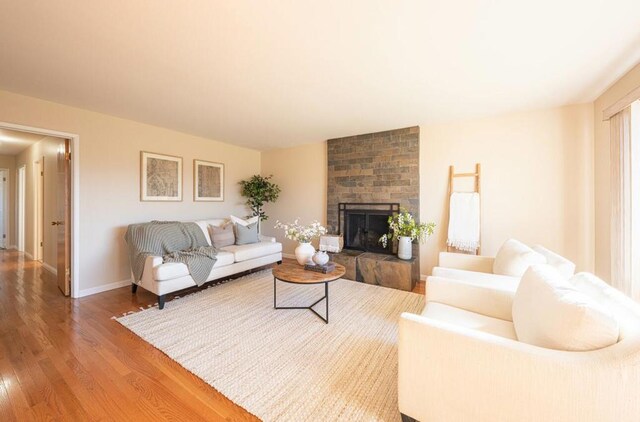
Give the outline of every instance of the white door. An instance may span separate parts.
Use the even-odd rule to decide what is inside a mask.
[[[25,250],[25,208],[26,172],[26,168],[27,167],[23,166],[18,169],[18,211],[18,242],[17,246],[18,250],[24,252]]]

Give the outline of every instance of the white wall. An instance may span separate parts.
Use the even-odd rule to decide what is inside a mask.
[[[153,220],[191,220],[212,217],[223,217],[233,213],[244,215],[247,211],[239,191],[238,182],[260,172],[260,152],[170,130],[11,93],[0,90],[0,121],[77,134],[80,138],[80,280],[80,289],[90,289],[129,279],[130,270],[123,237],[128,224]],[[183,201],[174,203],[140,202],[139,178],[140,150],[183,156]],[[220,203],[206,202],[193,203],[193,158],[225,163],[225,201]]]
[[[301,218],[301,223],[308,224],[314,219],[326,224],[327,188],[327,153],[326,142],[313,144],[290,148],[267,151],[262,153],[262,171],[264,176],[274,174],[273,182],[277,184],[283,189],[277,202],[265,205],[265,211],[270,219],[262,223],[261,229],[264,234],[275,236],[283,243],[285,253],[292,253],[298,243],[284,238],[280,229],[276,230],[274,226],[277,220],[284,222],[292,222],[297,218]]]
[[[420,125],[421,220],[437,222],[436,234],[421,249],[421,270],[426,275],[437,262],[437,253],[446,247],[448,165],[455,165],[458,171],[473,171],[476,162],[482,163],[482,234],[483,254],[493,255],[507,237],[514,237],[529,243],[540,243],[567,256],[576,262],[580,270],[593,270],[593,107],[590,103],[551,109],[435,125]],[[283,192],[278,203],[265,207],[273,219],[289,220],[300,217],[307,221],[314,219],[326,221],[326,146],[323,142],[306,146],[270,151],[262,154],[262,174],[273,174],[275,182],[281,185]],[[263,230],[282,239],[282,233],[266,223]],[[291,254],[296,244],[287,241],[285,251]]]

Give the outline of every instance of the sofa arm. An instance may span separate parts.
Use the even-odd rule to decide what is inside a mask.
[[[154,281],[154,273],[153,269],[157,266],[163,264],[163,258],[158,256],[147,256],[145,263],[143,272],[142,276],[142,280],[150,281]]]
[[[622,421],[629,422],[637,419],[640,414],[640,401],[636,399],[640,386],[640,367],[637,357],[624,362],[612,360],[614,346],[591,352],[568,352],[545,349],[482,332],[417,315],[404,313],[400,317],[399,330],[398,400],[400,412],[421,421],[460,420],[489,421]]]
[[[473,271],[487,273],[493,273],[493,265],[494,259],[493,257],[473,255],[457,253],[441,252],[439,255],[439,266],[442,267]]]
[[[512,307],[514,292],[508,289],[502,289],[498,287],[481,286],[463,281],[431,276],[427,278],[426,287],[426,300],[429,302],[436,302],[452,306],[491,317],[509,321],[512,321]]]
[[[262,242],[276,242],[276,238],[274,237],[267,236],[260,234],[259,235],[259,240]]]

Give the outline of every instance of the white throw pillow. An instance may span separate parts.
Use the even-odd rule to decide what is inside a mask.
[[[584,351],[600,349],[616,343],[619,337],[619,325],[614,316],[604,307],[599,304],[591,297],[575,288],[565,280],[559,272],[549,265],[534,265],[529,268],[523,276],[513,301],[512,316],[515,330],[519,341],[546,348],[569,351]]]
[[[257,222],[258,222],[259,217],[257,216],[252,217],[248,219],[245,219],[237,217],[231,214],[230,218],[231,222],[246,227]]]
[[[547,249],[540,245],[535,245],[531,248],[542,255],[546,258],[546,263],[552,266],[559,271],[561,275],[567,279],[573,276],[575,272],[576,267],[573,262],[554,252]]]
[[[521,277],[530,266],[536,264],[542,264],[546,263],[546,258],[523,243],[513,239],[509,239],[500,248],[494,260],[493,269],[494,274],[509,275],[507,276]]]

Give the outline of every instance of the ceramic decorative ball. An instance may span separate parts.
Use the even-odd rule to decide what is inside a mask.
[[[329,258],[328,254],[324,251],[319,251],[314,254],[313,258],[313,262],[317,265],[322,266],[328,263],[329,259]]]

